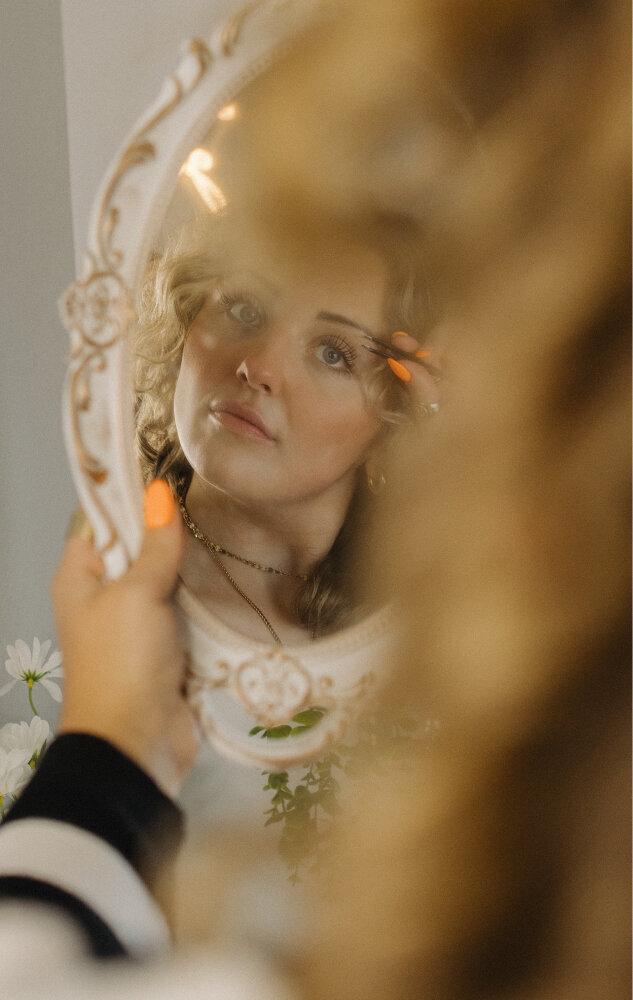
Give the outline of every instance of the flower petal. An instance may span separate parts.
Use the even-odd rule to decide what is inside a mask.
[[[44,686],[54,700],[58,702],[62,702],[62,695],[61,690],[57,684],[45,677],[38,682]]]
[[[17,662],[16,666],[18,669],[20,674],[29,670],[32,665],[32,660],[31,651],[23,639],[17,639],[15,643],[15,648],[17,655]]]
[[[23,721],[22,723],[6,723],[0,730],[0,747],[2,747],[8,752],[16,746],[20,741],[20,737],[24,730],[24,726],[28,732],[28,725]]]
[[[5,783],[8,794],[16,797],[28,782],[32,774],[30,767],[26,764],[15,768],[8,774]]]
[[[5,773],[17,767],[21,767],[23,764],[28,763],[30,756],[28,749],[20,748],[13,748],[6,753],[5,764]]]
[[[28,763],[35,754],[40,752],[50,733],[50,728],[48,722],[39,716],[34,716],[29,723],[22,721],[18,723],[7,723],[0,730],[0,751],[5,767],[23,763]]]
[[[31,649],[24,640],[20,638],[16,640],[15,644],[15,648],[19,656],[28,658],[29,662],[31,659]]]
[[[36,668],[39,664],[41,652],[39,639],[36,636],[33,640],[31,659],[31,665]]]
[[[50,735],[50,726],[48,721],[38,716],[34,716],[30,723],[31,737],[32,742],[30,747],[39,751]]]
[[[61,666],[62,661],[62,657],[61,652],[55,650],[44,664],[43,668],[50,672]]]
[[[7,650],[9,653],[9,657],[5,662],[5,668],[9,674],[17,680],[22,678],[22,667],[19,653],[15,646],[7,646]]]
[[[12,679],[0,688],[0,697],[8,692],[16,683],[16,679]]]

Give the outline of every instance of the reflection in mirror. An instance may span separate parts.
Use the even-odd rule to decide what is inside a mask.
[[[372,607],[362,562],[373,512],[385,487],[389,451],[398,430],[437,397],[437,386],[430,372],[420,365],[414,388],[395,376],[375,340],[390,345],[395,332],[407,332],[422,354],[431,325],[430,300],[420,227],[410,216],[369,205],[351,215],[315,218],[308,204],[297,203],[270,226],[271,196],[249,150],[252,146],[248,92],[222,110],[210,135],[188,155],[143,284],[133,348],[137,396],[137,440],[144,479],[165,477],[178,497],[187,528],[182,585],[210,614],[244,636],[259,642],[298,646],[360,620]]]

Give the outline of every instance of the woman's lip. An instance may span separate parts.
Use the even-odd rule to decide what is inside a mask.
[[[211,406],[211,416],[222,426],[240,435],[251,439],[272,441],[274,438],[257,412],[246,406],[235,403],[228,403]]]

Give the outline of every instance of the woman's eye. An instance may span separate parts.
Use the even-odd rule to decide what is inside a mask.
[[[214,300],[219,311],[223,313],[242,326],[253,328],[259,328],[264,324],[265,318],[264,310],[244,291],[235,290],[231,291],[218,288],[214,294]]]
[[[256,327],[260,327],[262,320],[262,316],[258,309],[251,303],[244,301],[236,301],[229,307],[228,311],[231,316],[240,323],[247,326]]]
[[[329,343],[322,343],[317,347],[316,354],[317,358],[326,365],[331,368],[349,370],[353,367],[354,353],[351,348],[347,345],[336,346]]]

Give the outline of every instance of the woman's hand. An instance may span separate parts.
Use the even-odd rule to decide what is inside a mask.
[[[104,565],[90,543],[77,537],[70,537],[51,587],[66,678],[60,731],[88,733],[108,740],[143,768],[168,794],[174,794],[195,760],[199,739],[195,721],[183,694],[186,657],[171,599],[182,554],[182,522],[175,514],[175,505],[168,485],[157,479],[147,487],[145,505],[146,528],[139,559],[118,581],[103,582]]]
[[[390,358],[387,362],[393,373],[403,382],[410,386],[411,391],[415,394],[418,408],[426,415],[431,416],[439,410],[439,377],[433,374],[423,364],[419,364],[416,360],[427,361],[432,366],[434,371],[438,371],[437,349],[432,350],[422,349],[420,345],[409,333],[397,332],[391,336],[392,344],[401,351],[407,351],[411,356],[411,362],[404,357]]]

